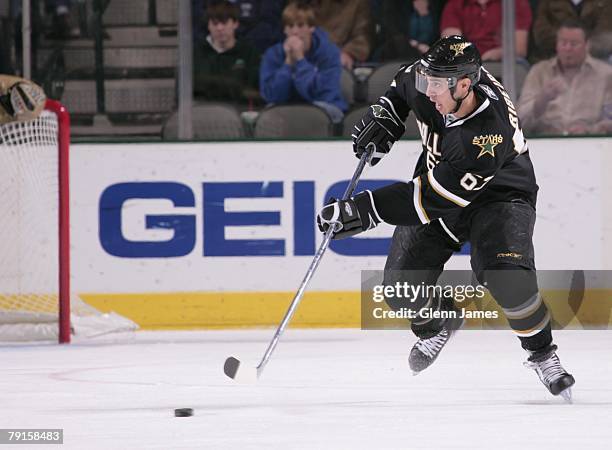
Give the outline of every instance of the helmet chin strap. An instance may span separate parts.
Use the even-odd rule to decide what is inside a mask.
[[[455,96],[456,86],[455,86],[451,88],[451,96],[456,103],[456,105],[454,109],[449,113],[451,114],[455,114],[460,108],[463,102],[471,92],[471,87],[466,94],[466,95],[459,99],[456,99]]]

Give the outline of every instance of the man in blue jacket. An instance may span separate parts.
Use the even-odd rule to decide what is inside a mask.
[[[304,102],[311,103],[324,109],[329,115],[334,123],[339,123],[348,107],[341,93],[340,80],[342,67],[340,60],[340,51],[329,39],[324,31],[315,26],[315,13],[312,7],[303,3],[291,2],[284,8],[282,16],[286,38],[284,42],[270,47],[264,54],[260,69],[260,94],[269,103],[281,103]]]

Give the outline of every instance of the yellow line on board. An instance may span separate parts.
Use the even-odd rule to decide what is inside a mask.
[[[185,292],[180,293],[96,294],[78,294],[82,299],[95,308],[103,312],[113,311],[134,321],[143,329],[211,329],[276,326],[280,323],[295,293],[291,292],[234,292],[230,293],[206,292]],[[302,328],[360,327],[360,292],[311,292],[305,294],[291,322],[291,326]]]
[[[224,329],[254,327],[275,327],[280,323],[295,293],[291,292],[176,292],[172,293],[99,294],[88,293],[78,294],[80,298],[103,313],[113,311],[134,321],[143,329],[155,330],[170,329]],[[300,328],[361,328],[361,311],[360,292],[356,291],[306,292],[289,326]],[[592,289],[586,291],[581,305],[569,305],[567,291],[543,290],[542,295],[555,321],[564,328],[608,328],[612,323],[612,291],[608,289]],[[486,306],[486,310],[498,310],[500,314],[498,325],[504,326],[506,319],[491,298]],[[481,328],[482,324],[477,320],[469,320],[466,328]],[[385,323],[385,328],[397,322],[406,327],[405,319],[396,319]],[[386,309],[385,303],[379,304]]]

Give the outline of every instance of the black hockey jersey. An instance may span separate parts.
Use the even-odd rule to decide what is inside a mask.
[[[411,182],[394,184],[384,187],[373,192],[374,203],[378,214],[383,221],[396,225],[409,225],[426,224],[437,218],[454,217],[467,208],[472,209],[494,201],[506,201],[521,197],[535,207],[537,186],[527,144],[522,132],[515,107],[502,85],[489,73],[483,69],[479,83],[474,87],[478,107],[468,116],[455,120],[443,117],[428,98],[416,90],[413,66],[401,68],[392,82],[391,86],[379,103],[388,106],[403,121],[413,112],[422,136],[423,152],[419,159]]]

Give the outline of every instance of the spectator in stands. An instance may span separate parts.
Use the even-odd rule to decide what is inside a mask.
[[[409,2],[405,0],[380,0],[371,2],[376,29],[375,33],[378,43],[371,56],[372,61],[384,61],[401,60],[405,62],[411,62],[417,59],[429,49],[429,45],[435,41],[439,35],[438,25],[441,8],[437,8],[437,0],[413,0]]]
[[[329,34],[330,38],[341,50],[341,63],[346,69],[351,70],[356,62],[365,62],[370,55],[370,13],[368,0],[313,0],[316,13],[316,19],[319,26]]]
[[[603,134],[612,132],[612,66],[591,57],[588,53],[588,32],[584,25],[574,19],[569,19],[561,25],[557,33],[556,50],[556,57],[540,62],[533,66],[526,78],[518,105],[519,113],[525,131],[529,133],[560,134]]]
[[[406,40],[407,26],[412,9],[411,3],[405,0],[370,0],[370,14],[372,25],[372,44],[373,48],[369,59],[377,62],[398,60],[411,61],[415,60],[417,56],[412,48],[406,45]]]
[[[475,44],[481,53],[483,61],[500,61],[502,57],[502,0],[449,0],[444,8],[440,26],[443,36],[459,34],[464,36]],[[515,0],[516,16],[515,45],[517,58],[526,58],[528,46],[528,35],[532,17],[531,9],[527,0]]]
[[[45,4],[45,8],[52,18],[52,28],[47,37],[51,39],[66,39],[77,38],[81,36],[81,31],[78,24],[78,15],[76,9],[76,4],[71,0],[46,0]]]
[[[234,4],[238,6],[240,12],[239,19],[240,24],[236,34],[239,39],[244,41],[253,47],[261,54],[272,45],[279,42],[284,38],[281,21],[281,16],[284,4],[284,0],[229,0]],[[199,17],[194,20],[194,34],[196,39],[203,34],[197,30],[202,28],[200,24],[202,16],[206,11],[207,7],[206,0],[192,0],[193,10]]]
[[[410,17],[409,38],[409,42],[412,47],[417,49],[420,55],[426,53],[429,49],[430,45],[434,42],[437,37],[435,19],[430,10],[429,0],[412,0],[414,10]]]
[[[205,41],[194,45],[193,77],[195,98],[205,100],[244,101],[257,97],[259,61],[260,57],[256,50],[240,40],[236,38],[235,32],[239,25],[239,8],[228,1],[224,0],[213,4],[207,9],[209,35]]]
[[[272,45],[282,41],[284,37],[281,19],[282,12],[285,0],[267,0],[251,1],[241,0],[237,2],[241,9],[240,26],[238,30],[238,36],[244,39],[257,49],[261,54]]]
[[[325,109],[334,123],[339,123],[348,107],[341,94],[340,79],[342,67],[340,61],[340,51],[329,39],[326,33],[315,25],[315,13],[313,7],[305,3],[292,1],[285,7],[282,16],[286,38],[284,42],[274,45],[266,51],[263,57],[260,72],[260,91],[263,98],[270,103],[308,102]]]
[[[552,57],[555,53],[556,43],[556,34],[561,24],[568,19],[580,19],[590,31],[592,41],[599,38],[600,34],[612,32],[612,1],[608,0],[539,0],[537,11],[534,21],[533,30],[534,45],[533,54],[534,59],[538,60]],[[611,48],[609,45],[606,51],[610,52]]]

